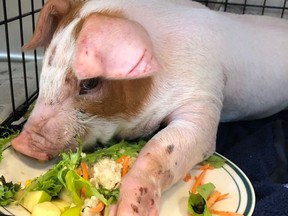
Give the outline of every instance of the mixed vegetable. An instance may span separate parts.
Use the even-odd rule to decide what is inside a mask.
[[[8,143],[20,133],[18,132],[20,131],[11,129],[4,127],[0,127],[0,130],[2,134],[1,133],[0,142],[0,163],[3,157],[2,155],[5,148]]]
[[[140,142],[134,143],[123,141],[109,147],[97,150],[92,153],[83,153],[81,147],[74,153],[70,152],[61,154],[61,160],[44,174],[32,180],[27,181],[25,187],[18,192],[15,200],[35,216],[39,216],[50,215],[49,212],[54,216],[59,215],[107,215],[107,210],[110,204],[116,202],[119,192],[119,186],[121,179],[128,171],[131,167],[139,152],[146,142],[141,140]]]
[[[34,179],[26,181],[24,188],[21,189],[21,185],[10,182],[6,182],[3,176],[0,179],[0,205],[5,206],[13,203],[20,204],[30,212],[34,216],[63,216],[67,215],[72,216],[107,215],[109,206],[117,201],[119,193],[119,187],[121,179],[128,172],[141,149],[145,143],[144,139],[134,143],[123,141],[107,147],[97,149],[91,153],[82,153],[81,144],[75,153],[70,152],[61,154],[59,162],[42,175]],[[227,198],[228,194],[221,194],[215,187],[214,183],[204,183],[204,177],[209,170],[222,167],[226,161],[216,155],[213,155],[199,165],[200,174],[194,178],[194,182],[189,192],[188,207],[189,216],[209,216],[213,215],[230,216],[240,216],[241,214],[213,209],[213,205],[222,200]],[[192,178],[189,173],[183,180],[189,182]]]
[[[15,202],[15,197],[17,192],[20,190],[21,186],[20,184],[15,184],[12,182],[6,182],[6,181],[3,175],[2,177],[1,175],[0,180],[0,204],[1,206],[5,206],[10,204],[14,202]]]
[[[216,168],[220,168],[226,163],[223,159],[216,155],[212,155],[206,160],[201,163],[198,169],[201,170],[200,174],[194,177],[194,183],[191,188],[189,192],[188,207],[188,211],[191,216],[209,216],[213,215],[226,216],[242,216],[244,215],[232,212],[224,211],[217,210],[213,208],[214,204],[218,202],[227,198],[229,194],[228,193],[224,194],[217,190],[214,184],[209,182],[210,183],[204,183],[204,178],[208,170],[212,170]],[[188,182],[191,178],[189,175],[184,178],[184,181]]]

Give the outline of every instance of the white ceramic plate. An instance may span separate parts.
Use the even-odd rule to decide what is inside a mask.
[[[208,183],[210,182],[214,184],[217,190],[221,192],[222,194],[229,193],[228,198],[216,203],[212,208],[217,210],[234,212],[242,214],[245,216],[251,216],[253,212],[255,205],[255,194],[252,186],[249,180],[243,172],[233,163],[223,156],[217,153],[214,153],[225,160],[225,164],[222,168],[211,170],[207,172],[204,178],[204,183]],[[163,195],[160,207],[160,216],[165,216],[169,215],[178,216],[188,216],[187,211],[187,205],[189,194],[188,192],[194,182],[193,179],[195,175],[199,175],[200,171],[193,168],[191,172],[192,179],[188,182],[180,181],[173,187],[163,194]]]
[[[226,161],[225,165],[221,168],[208,171],[204,179],[205,183],[212,182],[216,187],[216,189],[223,193],[229,193],[229,197],[215,204],[214,209],[241,213],[245,216],[251,216],[255,206],[255,196],[253,188],[250,182],[243,172],[234,164],[230,161],[217,153],[217,155],[225,159]],[[14,151],[11,146],[4,151],[3,155],[4,159],[0,162],[0,175],[4,175],[7,181],[20,182],[24,185],[26,180],[31,179],[43,173],[53,165],[56,161],[52,161],[44,163],[34,160]],[[193,183],[193,179],[187,182],[181,181],[163,194],[160,206],[160,216],[165,216],[169,215],[178,216],[188,216],[187,209],[187,205],[189,193],[188,192]],[[0,206],[0,215],[30,216],[30,215],[25,209],[20,206],[10,206],[4,208]],[[199,174],[199,171],[193,169],[191,172],[192,177]]]

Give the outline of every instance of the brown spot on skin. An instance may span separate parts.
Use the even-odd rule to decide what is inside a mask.
[[[152,89],[153,82],[151,77],[146,78],[131,80],[102,80],[100,88],[95,89],[95,91],[88,95],[82,95],[76,98],[75,105],[76,108],[81,108],[87,113],[100,117],[108,119],[112,117],[119,116],[127,120],[128,120],[139,114],[143,110],[145,105],[149,99],[150,93]]]
[[[153,200],[152,198],[150,203],[152,207],[155,203],[154,199]]]
[[[170,178],[172,175],[171,176],[171,171],[169,169],[167,170],[163,173],[166,177]]]
[[[145,187],[146,188],[141,187],[139,189],[141,197],[142,196],[148,193],[148,189]]]
[[[137,203],[140,204],[141,202],[141,197],[137,197]]]
[[[159,169],[157,173],[159,176],[162,174],[162,169]]]
[[[143,194],[143,187],[141,187],[139,189],[141,197]]]
[[[174,145],[169,145],[168,147],[167,145],[166,151],[169,155],[170,154],[174,151]]]
[[[131,203],[131,207],[134,213],[139,213],[138,207],[136,205],[132,204]]]

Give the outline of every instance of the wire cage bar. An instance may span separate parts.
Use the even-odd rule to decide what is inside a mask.
[[[212,9],[235,13],[240,14],[249,14],[266,15],[278,17],[283,18],[288,18],[288,13],[287,11],[288,7],[287,0],[195,0],[197,1],[204,4]]]
[[[1,0],[0,11],[0,35],[1,39],[0,44],[0,122],[1,126],[10,124],[14,121],[21,118],[33,100],[37,97],[37,93],[39,89],[39,67],[41,56],[41,51],[34,50],[26,53],[22,52],[21,48],[33,32],[35,27],[36,17],[44,3],[44,0],[38,1],[40,0]]]
[[[31,103],[37,98],[39,87],[39,77],[41,66],[41,61],[43,54],[43,50],[39,49],[23,53],[21,50],[22,45],[29,40],[34,30],[37,17],[41,8],[45,2],[42,0],[0,0],[0,89],[0,126],[10,126],[13,122],[18,121],[26,111]],[[273,16],[288,19],[288,5],[287,0],[197,0],[212,9],[226,12],[230,12],[240,14],[253,14]]]

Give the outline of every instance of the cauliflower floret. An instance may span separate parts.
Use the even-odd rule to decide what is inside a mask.
[[[118,163],[112,159],[107,158],[103,158],[95,163],[92,168],[92,177],[89,181],[97,188],[101,187],[106,189],[111,190],[119,186],[119,184],[121,180],[121,174],[122,164]]]
[[[92,211],[89,211],[91,207],[92,208],[96,207],[99,202],[99,200],[94,196],[90,197],[92,198],[88,198],[84,200],[84,204],[83,204],[81,212],[81,216],[101,216],[101,213],[96,213]]]

